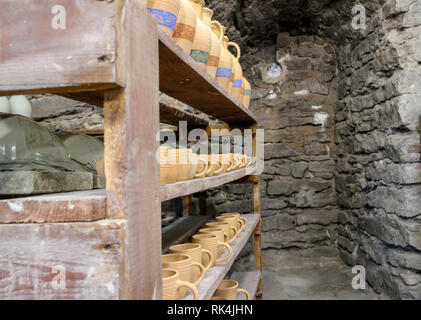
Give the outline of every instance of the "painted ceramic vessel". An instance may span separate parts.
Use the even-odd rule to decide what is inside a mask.
[[[233,73],[234,59],[232,55],[228,50],[228,37],[224,37],[224,31],[221,36],[222,38],[222,46],[219,65],[217,70],[216,79],[219,84],[228,91],[230,87],[229,84]],[[225,27],[222,28],[225,30]]]
[[[147,0],[147,8],[152,15],[157,19],[159,25],[165,32],[171,36],[174,31],[179,13],[180,7],[180,0]]]
[[[179,289],[183,287],[192,290],[194,296],[194,300],[198,300],[198,292],[196,286],[186,281],[180,280],[180,273],[173,269],[164,268],[162,271],[162,290],[163,300],[177,300],[178,296]]]
[[[233,280],[224,279],[220,284],[216,290],[214,294],[215,296],[224,298],[227,300],[237,300],[237,297],[238,293],[244,293],[246,296],[247,300],[250,300],[250,296],[248,292],[246,290],[238,288],[239,287],[239,283],[237,281]]]
[[[196,31],[190,55],[202,68],[206,70],[211,50],[212,44],[211,30],[205,25],[202,19],[203,9],[205,4],[204,0],[190,0],[190,4],[191,3],[196,13],[197,22],[196,27]]]
[[[234,60],[235,68],[235,73],[233,79],[232,89],[231,93],[238,101],[240,98],[243,76],[242,68],[239,62],[239,60],[241,56],[241,50],[237,43],[232,42],[228,42],[228,47],[233,47],[237,50],[237,54]]]
[[[212,43],[210,54],[208,62],[206,69],[207,73],[213,78],[217,77],[216,76],[217,70],[219,64],[222,42],[212,30],[214,28],[219,29],[219,33],[222,33],[222,26],[218,23],[212,22],[211,20],[213,16],[214,12],[208,8],[203,8],[203,21],[208,27],[211,31]]]
[[[180,0],[180,8],[177,23],[172,37],[184,51],[188,54],[190,54],[192,48],[194,37],[195,37],[197,20],[195,11],[189,0]]]
[[[251,97],[251,86],[248,80],[244,78],[243,77],[245,91],[244,92],[243,101],[242,99],[242,104],[248,109],[250,105]]]

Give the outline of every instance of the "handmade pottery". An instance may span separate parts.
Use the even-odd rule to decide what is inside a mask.
[[[185,281],[192,283],[196,285],[202,280],[204,276],[205,270],[202,264],[192,261],[192,257],[188,255],[182,254],[163,254],[162,257],[162,267],[167,268],[174,269],[180,273],[180,280]],[[195,267],[200,269],[200,275],[198,279],[193,278],[193,268]],[[187,291],[188,290],[184,289],[180,289],[178,296],[179,299],[183,299]]]
[[[244,229],[247,224],[247,222],[246,218],[242,217],[241,217],[240,213],[224,213],[219,216],[225,217],[226,216],[232,216],[236,218],[238,223],[239,228],[239,232],[240,232]]]
[[[225,41],[227,46],[227,51],[230,53],[233,65],[232,66],[232,71],[231,76],[229,80],[229,84],[228,85],[227,90],[231,95],[232,93],[233,87],[235,76],[236,78],[236,68],[237,66],[235,57],[232,55],[228,49],[229,39],[227,36],[224,36],[224,47],[225,45]]]
[[[197,178],[201,178],[205,177],[208,170],[208,160],[206,159],[204,160],[198,157],[198,155],[194,153],[193,152],[190,156],[190,160],[192,165],[192,169],[190,173],[190,179]]]
[[[233,70],[233,64],[234,62],[232,54],[228,50],[228,38],[224,38],[225,27],[223,27],[218,29],[214,28],[211,30],[215,33],[222,43],[219,62],[216,75],[216,80],[224,89],[228,90],[230,81],[232,74]],[[220,24],[215,21],[215,24]]]
[[[180,244],[169,247],[169,252],[175,254],[185,254],[191,257],[193,262],[199,263],[203,265],[206,273],[206,271],[210,268],[212,259],[213,259],[212,253],[208,250],[204,249],[200,244],[196,243],[187,243],[183,244]]]
[[[165,32],[171,36],[173,33],[177,22],[177,18],[179,14],[180,6],[180,0],[147,0],[147,8],[152,15],[157,19],[159,25]]]
[[[206,69],[210,54],[212,45],[212,41],[211,32],[209,28],[204,23],[202,19],[202,15],[205,4],[205,0],[190,0],[190,4],[191,3],[196,13],[197,22],[196,26],[196,30],[191,52],[190,53],[191,57],[204,69]]]
[[[186,53],[190,55],[196,31],[197,19],[195,11],[189,0],[180,0],[180,8],[178,18],[173,35],[172,36],[177,43]]]
[[[198,300],[198,292],[196,286],[189,282],[180,280],[180,273],[173,269],[164,268],[162,271],[162,289],[163,300],[177,300],[179,291],[180,288],[184,287],[192,291],[194,296],[194,300]]]
[[[212,40],[212,44],[209,58],[206,69],[207,73],[213,78],[217,77],[216,76],[217,70],[220,58],[222,42],[212,30],[214,28],[220,28],[219,32],[222,33],[222,26],[218,23],[213,23],[211,20],[214,13],[211,9],[207,8],[203,8],[203,22],[207,25],[211,32],[210,32]]]
[[[233,47],[237,50],[237,55],[233,58],[235,58],[234,62],[235,66],[235,74],[233,80],[232,90],[231,92],[234,98],[238,100],[240,99],[240,96],[242,84],[243,75],[242,68],[239,62],[240,56],[241,58],[241,50],[239,46],[234,42],[229,42],[227,47]]]
[[[245,87],[242,103],[244,106],[245,107],[248,109],[250,105],[251,95],[251,86],[248,80],[244,78],[243,77],[244,85],[244,89]]]
[[[237,234],[239,233],[242,225],[239,223],[237,218],[233,216],[218,216],[215,218],[216,222],[225,222],[229,224],[230,226],[235,228],[237,232]]]
[[[213,295],[224,298],[228,300],[237,300],[237,297],[238,293],[244,293],[246,296],[247,300],[250,300],[250,295],[246,290],[239,288],[239,284],[237,281],[233,280],[224,279],[220,284]]]
[[[232,252],[230,247],[226,242],[222,242],[218,241],[217,236],[213,234],[197,234],[192,236],[192,242],[201,244],[202,248],[208,250],[212,253],[213,257],[212,261],[211,266],[213,266],[217,263],[219,263],[225,261],[230,257]],[[218,248],[223,246],[225,247],[229,250],[226,256],[217,258],[218,256]]]
[[[244,96],[245,92],[245,79],[243,76],[242,81],[242,83],[239,99],[238,99],[241,104],[243,103]]]
[[[227,241],[225,242],[230,243],[237,237],[238,233],[237,229],[235,227],[231,227],[229,223],[225,222],[209,222],[205,224],[204,228],[220,228],[224,230],[224,233],[226,237]]]
[[[202,233],[209,234],[213,234],[217,236],[218,241],[222,242],[226,242],[228,237],[229,236],[225,235],[224,229],[220,228],[203,228],[198,231],[199,234],[204,234]],[[222,246],[220,247],[218,247],[218,258],[223,253],[224,249]]]

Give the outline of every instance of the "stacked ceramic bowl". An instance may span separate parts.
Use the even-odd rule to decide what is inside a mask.
[[[193,292],[194,299],[198,299],[197,285],[202,281],[207,271],[217,264],[225,261],[231,257],[232,249],[230,244],[234,241],[247,225],[247,220],[238,213],[224,213],[217,217],[215,221],[209,222],[192,237],[190,243],[179,244],[170,247],[169,254],[162,255],[163,277],[163,299],[170,300],[184,299],[189,289]],[[234,283],[233,280],[224,280],[220,285],[215,295],[218,298],[229,300],[235,300],[238,292],[244,292],[249,299],[248,293],[244,290],[238,288],[238,283]]]
[[[147,0],[147,7],[150,12],[158,21],[159,26],[172,37],[186,53],[190,55],[196,62],[201,67],[236,99],[247,108],[249,108],[251,96],[251,85],[243,76],[243,71],[239,60],[241,56],[241,49],[236,43],[230,42],[228,37],[225,36],[226,28],[217,21],[212,20],[214,12],[210,9],[205,7],[205,0]],[[237,53],[234,55],[228,50],[232,46]]]

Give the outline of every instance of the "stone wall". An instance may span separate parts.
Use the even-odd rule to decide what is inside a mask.
[[[385,293],[393,298],[421,298],[421,187],[419,119],[421,112],[421,1],[389,1],[368,19],[367,30],[356,33],[352,42],[338,49],[338,102],[335,106],[336,125],[335,136],[337,159],[336,189],[338,196],[339,213],[338,242],[341,257],[349,264],[360,264],[366,267],[368,281],[376,291]]]

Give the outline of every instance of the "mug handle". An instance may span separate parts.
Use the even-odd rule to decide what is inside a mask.
[[[224,262],[225,261],[231,256],[232,252],[231,247],[228,243],[224,242],[222,242],[218,241],[218,246],[224,246],[228,249],[228,253],[225,257],[219,258],[220,259],[216,260],[216,263]]]
[[[238,290],[237,288],[237,294],[240,293],[244,293],[246,295],[246,299],[249,300],[250,300],[250,294],[244,289],[239,288]]]
[[[220,169],[214,172],[215,175],[219,175],[223,170],[224,168],[222,163],[221,160],[218,160],[219,166],[220,164]]]
[[[201,264],[196,262],[192,262],[192,266],[194,267],[195,266],[199,268],[201,273],[200,277],[199,278],[199,279],[194,282],[194,285],[196,285],[201,281],[203,280],[205,273],[205,267]]]
[[[231,243],[234,239],[235,240],[238,234],[238,230],[237,229],[233,227],[230,227],[228,228],[234,230],[234,234],[227,242],[227,243]]]
[[[236,51],[237,49],[237,54],[236,59],[239,60],[241,56],[241,49],[237,43],[233,42],[229,42],[228,45],[228,47],[232,46],[235,47]]]
[[[209,261],[207,265],[208,266],[204,266],[205,270],[205,272],[210,268],[212,263],[213,255],[210,251],[202,248],[202,253],[204,253],[208,255],[208,261]]]
[[[192,291],[194,296],[194,300],[198,300],[198,291],[196,287],[196,286],[189,282],[185,281],[177,280],[176,285],[177,283],[177,292],[180,287],[186,287]]]
[[[206,162],[202,159],[198,158],[197,160],[198,162],[202,162],[203,163],[205,168],[202,172],[198,173],[193,177],[197,178],[201,178],[205,177],[206,173],[208,169],[208,163]]]
[[[240,229],[242,231],[246,226],[247,225],[247,221],[246,218],[242,217],[240,217],[239,222],[240,220],[242,225]]]

